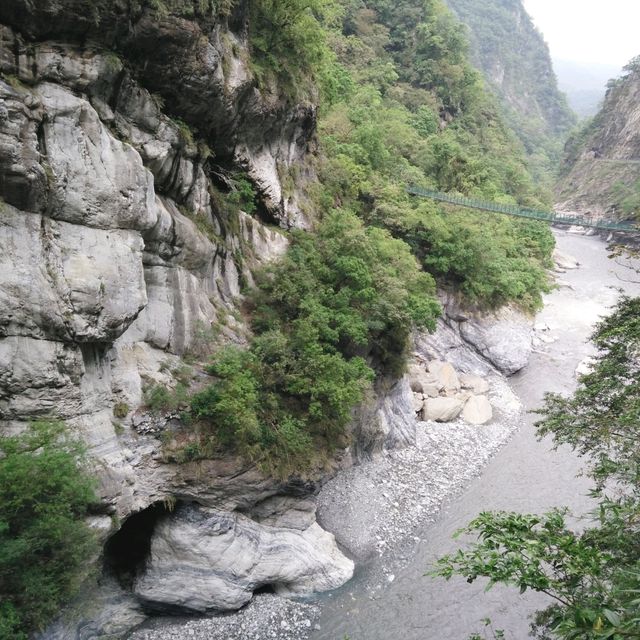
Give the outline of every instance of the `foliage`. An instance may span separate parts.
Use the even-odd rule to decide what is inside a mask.
[[[210,433],[223,446],[234,449],[251,460],[259,460],[270,469],[285,472],[306,468],[318,452],[330,450],[342,442],[353,407],[361,400],[377,369],[378,375],[398,374],[404,365],[404,354],[413,325],[433,328],[439,310],[431,277],[421,272],[406,245],[379,228],[365,228],[353,214],[338,212],[328,215],[314,235],[294,231],[291,246],[284,260],[258,276],[258,291],[253,295],[253,327],[255,335],[248,351],[230,348],[218,355],[209,370],[217,380],[192,398],[193,415],[208,424]]]
[[[618,182],[613,185],[612,193],[619,204],[622,213],[627,216],[640,217],[640,179],[628,186],[622,182]]]
[[[638,440],[640,408],[640,298],[623,298],[613,313],[599,324],[592,339],[599,351],[591,373],[582,377],[580,386],[570,399],[556,394],[548,394],[542,413],[545,418],[538,423],[541,435],[552,434],[557,444],[568,444],[583,455],[589,455],[593,462],[592,475],[600,488],[611,478],[631,487],[640,487],[640,451]]]
[[[448,0],[448,4],[469,28],[472,58],[483,71],[488,83],[498,97],[499,110],[507,123],[524,145],[528,165],[538,182],[543,182],[550,187],[562,153],[562,142],[575,122],[575,116],[569,108],[565,97],[558,89],[547,46],[542,36],[527,17],[520,1],[508,0]]]
[[[227,200],[231,205],[236,207],[250,215],[254,213],[256,209],[256,194],[253,185],[247,177],[237,172],[232,179],[232,190],[227,196]]]
[[[84,521],[88,506],[94,502],[93,482],[83,468],[83,451],[79,444],[66,436],[64,424],[53,422],[35,422],[20,436],[0,436],[0,638],[25,639],[29,632],[41,628],[59,611],[59,607],[75,593],[89,557],[95,549],[95,541]]]
[[[511,513],[482,513],[462,531],[479,539],[469,550],[462,550],[439,560],[436,575],[448,578],[459,573],[471,582],[480,577],[489,578],[489,584],[502,583],[517,586],[522,592],[530,589],[548,594],[556,602],[536,615],[535,624],[540,638],[590,639],[640,637],[640,440],[639,436],[640,398],[640,298],[623,298],[611,316],[599,323],[593,339],[600,352],[591,373],[581,378],[579,388],[570,398],[549,394],[541,411],[544,417],[538,424],[540,437],[551,433],[557,446],[567,444],[590,459],[589,473],[595,482],[594,496],[600,502],[591,524],[579,533],[568,527],[566,510],[555,510],[542,516]]]
[[[291,94],[299,97],[307,93],[314,93],[318,84],[328,97],[337,89],[332,83],[339,70],[335,69],[335,57],[326,44],[326,26],[332,24],[340,15],[340,4],[335,0],[253,0],[250,4],[251,11],[249,25],[253,68],[261,84],[268,84],[270,78],[276,78],[282,88],[288,88]]]
[[[164,412],[175,411],[182,408],[189,403],[188,384],[183,382],[178,382],[174,388],[170,388],[161,384],[153,384],[146,388],[144,394],[145,405],[152,411],[157,413]]]
[[[467,61],[464,31],[439,0],[390,2],[381,0],[366,5],[355,0],[347,4],[341,32],[330,35],[338,59],[354,80],[349,90],[322,113],[319,129],[324,157],[319,170],[323,188],[317,203],[324,208],[343,208],[357,212],[366,223],[386,228],[409,244],[425,269],[437,277],[441,285],[458,288],[475,302],[493,307],[513,300],[528,308],[536,308],[547,286],[546,269],[553,244],[551,233],[544,225],[523,223],[411,199],[405,193],[406,184],[415,183],[441,190],[542,209],[548,201],[547,194],[538,192],[527,172],[522,149],[503,124],[495,106]]]

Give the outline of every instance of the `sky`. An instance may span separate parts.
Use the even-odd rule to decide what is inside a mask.
[[[525,7],[542,33],[550,47],[552,58],[584,62],[623,66],[632,58],[640,54],[640,0],[524,0]]]

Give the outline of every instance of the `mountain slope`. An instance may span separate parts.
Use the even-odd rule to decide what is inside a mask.
[[[611,81],[602,107],[596,117],[571,138],[566,145],[562,176],[557,186],[557,197],[560,208],[598,216],[630,217],[640,215],[640,57],[630,62],[624,69],[624,74],[618,79]]]
[[[548,48],[541,34],[535,27],[520,0],[447,0],[449,5],[468,28],[473,61],[483,72],[487,82],[499,99],[505,119],[524,144],[536,177],[542,177],[561,157],[561,141],[575,123],[575,117],[568,105],[565,96],[559,91]]]

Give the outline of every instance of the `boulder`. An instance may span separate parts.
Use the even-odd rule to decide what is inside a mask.
[[[592,372],[595,361],[593,357],[589,356],[583,359],[578,365],[575,370],[575,375],[578,379],[583,376],[588,375]]]
[[[157,525],[151,541],[151,552],[145,573],[136,580],[133,592],[146,607],[162,612],[212,612],[238,609],[251,600],[253,591],[268,584],[283,595],[306,595],[339,587],[353,576],[353,562],[340,553],[333,536],[315,523],[303,530],[264,526],[242,515],[191,505],[181,505],[172,514]]]
[[[458,391],[461,387],[458,376],[453,366],[449,363],[436,360],[429,363],[429,372],[435,380],[440,390],[444,390],[445,392]]]
[[[484,424],[490,421],[493,417],[493,413],[491,405],[487,397],[483,395],[476,396],[471,396],[466,402],[462,411],[462,419],[468,423],[478,425]]]
[[[414,363],[409,365],[407,374],[410,386],[413,392],[415,393],[438,396],[439,392],[439,388],[434,376],[427,372],[423,365],[418,363]]]
[[[577,269],[580,265],[576,258],[568,254],[563,253],[556,248],[553,253],[553,260],[556,268],[562,270],[566,270]]]
[[[453,420],[459,415],[463,408],[464,402],[458,398],[450,397],[440,397],[436,398],[428,398],[424,403],[422,415],[424,421],[448,422]]]
[[[525,367],[528,362],[532,349],[532,319],[522,312],[512,307],[507,306],[495,312],[474,316],[459,324],[460,336],[505,375],[511,375]]]
[[[483,394],[489,391],[489,383],[483,378],[479,376],[471,374],[462,374],[459,376],[462,389],[471,390],[475,394]]]
[[[422,410],[422,408],[424,404],[424,397],[422,393],[415,393],[414,391],[413,396],[413,407],[416,413]]]

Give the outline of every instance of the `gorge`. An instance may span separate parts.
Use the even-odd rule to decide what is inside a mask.
[[[0,639],[87,640],[94,638],[362,638],[391,637],[400,624],[407,638],[423,638],[425,613],[446,591],[425,579],[414,601],[415,586],[435,555],[449,549],[444,539],[481,504],[509,507],[537,477],[535,509],[569,503],[582,489],[574,457],[555,457],[533,439],[529,411],[553,388],[571,392],[593,322],[615,302],[623,267],[607,265],[604,238],[552,231],[542,223],[473,213],[463,208],[410,198],[408,184],[530,208],[551,207],[552,169],[574,121],[554,78],[547,49],[518,0],[503,3],[501,28],[519,25],[508,60],[483,37],[482,3],[448,2],[466,29],[441,0],[350,2],[308,0],[9,0],[0,6],[0,474],[7,479],[0,508]],[[592,184],[591,150],[608,144],[626,159],[635,157],[637,72],[634,65],[608,95],[603,116],[571,138],[559,191],[565,207],[585,215],[613,214],[582,193]],[[441,605],[428,624],[434,638],[474,632],[481,605],[463,617]],[[503,626],[517,638],[532,607],[512,601]],[[625,191],[613,213],[629,219],[638,211],[634,193]],[[65,550],[63,519],[79,541]],[[59,506],[40,522],[38,504]],[[26,495],[30,476],[45,492]],[[469,598],[456,588],[446,598]],[[72,493],[78,504],[58,504]]]

